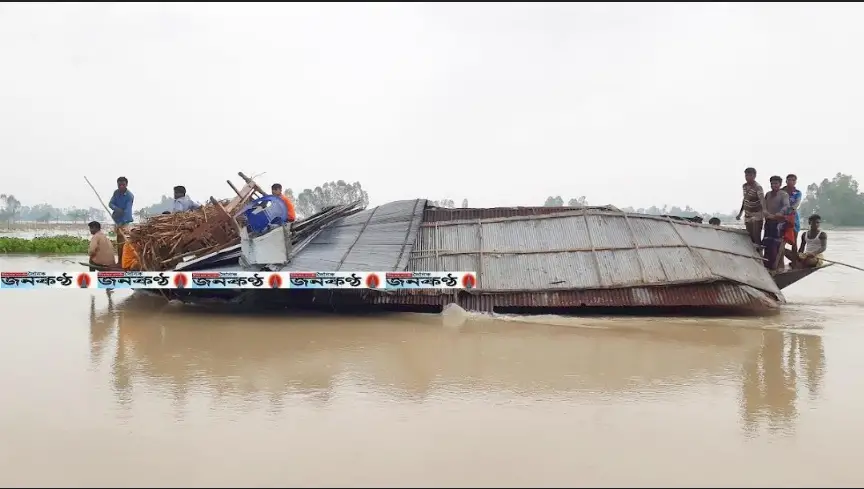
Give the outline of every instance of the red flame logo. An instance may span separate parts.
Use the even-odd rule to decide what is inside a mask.
[[[473,274],[468,273],[464,275],[462,280],[462,284],[465,289],[473,289],[476,285],[476,279]]]
[[[176,274],[173,281],[175,286],[178,288],[183,288],[187,285],[188,281],[185,275],[186,274],[179,273],[177,274]]]
[[[91,281],[90,275],[86,273],[82,273],[77,276],[76,282],[79,288],[89,288]]]
[[[283,283],[283,281],[280,275],[276,273],[275,273],[269,276],[268,283],[271,288],[281,288]]]
[[[366,286],[369,288],[378,288],[380,284],[380,280],[376,273],[372,273],[367,276],[366,281]]]

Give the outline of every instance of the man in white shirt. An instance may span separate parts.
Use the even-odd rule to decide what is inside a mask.
[[[183,186],[174,186],[174,198],[173,211],[174,213],[183,212],[200,208],[201,206],[197,203],[191,200],[186,194],[186,188]]]

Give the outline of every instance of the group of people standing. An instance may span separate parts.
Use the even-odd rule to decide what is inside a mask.
[[[93,221],[88,224],[91,235],[91,239],[89,247],[89,261],[91,265],[91,271],[95,270],[94,266],[114,268],[119,263],[124,270],[136,269],[137,265],[137,257],[133,249],[126,244],[126,237],[129,232],[129,226],[133,221],[133,212],[134,196],[128,188],[128,179],[122,176],[117,179],[117,188],[113,193],[108,205],[111,210],[117,245],[117,260],[114,259],[114,249],[107,237],[102,231],[99,221]],[[190,198],[184,186],[178,185],[173,188],[174,200],[171,211],[162,212],[166,214],[182,212],[198,209],[202,206]],[[276,182],[271,188],[272,195],[280,197],[286,207],[289,222],[294,222],[296,218],[295,206],[282,192],[282,185]]]
[[[743,197],[741,208],[737,217],[740,221],[743,214],[747,231],[755,245],[761,246],[766,267],[773,271],[784,268],[783,263],[784,256],[789,259],[792,268],[815,267],[822,265],[822,254],[827,248],[827,234],[820,229],[821,217],[815,214],[808,217],[809,229],[801,235],[800,244],[796,251],[796,238],[800,231],[800,218],[798,210],[803,197],[802,192],[797,189],[797,176],[793,174],[786,175],[785,187],[780,176],[770,176],[770,191],[766,193],[756,179],[757,172],[753,167],[745,169],[745,182],[742,187]],[[785,244],[792,245],[791,251],[786,249]]]

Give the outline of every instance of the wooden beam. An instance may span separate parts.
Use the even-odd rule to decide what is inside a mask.
[[[214,206],[217,211],[222,217],[227,218],[239,236],[241,229],[237,222],[227,211],[221,204],[221,203],[212,196],[210,198],[211,202]]]

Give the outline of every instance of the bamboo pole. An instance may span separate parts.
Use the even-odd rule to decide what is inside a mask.
[[[112,216],[112,212],[108,206],[106,205],[98,192],[86,176],[83,177],[87,183],[93,191],[100,203],[107,212],[109,216]],[[115,226],[115,230],[118,234],[122,235],[124,242],[127,241],[126,236],[123,232],[119,227]]]
[[[843,266],[861,271],[864,271],[864,268],[863,268],[848,264],[822,258],[822,261],[829,263],[830,263]]]

